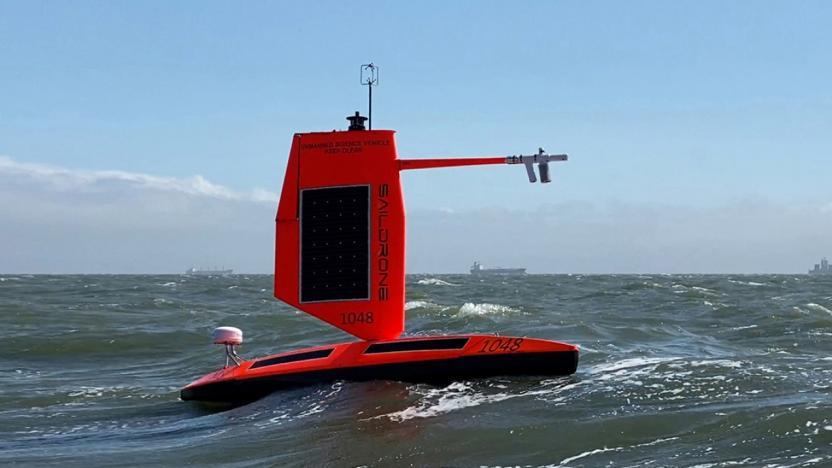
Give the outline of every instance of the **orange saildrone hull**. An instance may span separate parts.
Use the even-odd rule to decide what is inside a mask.
[[[187,385],[181,392],[181,399],[208,402],[243,403],[255,400],[275,391],[339,380],[363,381],[381,379],[442,384],[461,379],[506,375],[524,375],[555,376],[573,374],[577,368],[579,351],[576,346],[558,342],[532,338],[483,335],[458,335],[454,336],[422,337],[370,342],[362,341],[307,348],[246,361],[238,366],[227,367],[207,375]]]

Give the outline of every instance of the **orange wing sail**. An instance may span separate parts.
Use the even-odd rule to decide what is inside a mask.
[[[275,274],[275,296],[293,306],[362,339],[369,340],[394,339],[404,330],[405,276],[405,219],[394,132],[389,130],[297,134],[294,136],[277,215]]]
[[[405,216],[400,176],[400,170],[488,164],[526,164],[530,180],[534,182],[530,164],[537,163],[540,167],[542,182],[548,182],[548,160],[566,160],[566,155],[549,156],[540,151],[538,155],[476,158],[398,160],[393,130],[364,130],[359,115],[350,118],[352,131],[341,131],[294,134],[276,219],[275,297],[299,309],[364,340],[396,339],[404,330],[405,280]]]

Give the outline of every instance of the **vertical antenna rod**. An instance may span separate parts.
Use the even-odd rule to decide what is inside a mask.
[[[368,124],[369,130],[372,130],[372,90],[373,86],[377,86],[378,84],[379,67],[371,63],[367,64],[361,65],[361,74],[360,81],[362,85],[368,86],[369,97]]]

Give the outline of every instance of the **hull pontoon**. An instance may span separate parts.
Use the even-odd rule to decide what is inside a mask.
[[[191,383],[181,391],[181,399],[209,402],[243,403],[255,400],[275,391],[341,380],[353,381],[392,380],[419,383],[446,384],[456,380],[497,376],[529,375],[538,376],[560,376],[574,373],[578,363],[578,348],[572,345],[540,339],[486,335],[461,335],[457,336],[423,337],[371,342],[362,341],[307,348],[242,362],[237,366],[230,366],[207,375]]]

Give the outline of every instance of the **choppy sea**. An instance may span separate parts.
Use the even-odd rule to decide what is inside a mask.
[[[497,378],[457,382],[445,387],[382,381],[363,383],[338,382],[279,393],[246,405],[221,412],[178,400],[180,387],[223,364],[223,351],[209,342],[211,329],[230,324],[245,330],[244,357],[254,357],[306,346],[351,340],[347,335],[272,299],[272,276],[241,275],[220,277],[88,275],[80,276],[0,275],[0,465],[121,466],[149,465],[302,466],[639,466],[758,467],[832,466],[832,278],[791,275],[542,275],[481,279],[465,275],[408,275],[407,334],[416,335],[476,332],[538,337],[580,344],[582,352],[577,374],[561,378]]]

